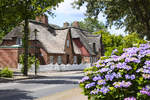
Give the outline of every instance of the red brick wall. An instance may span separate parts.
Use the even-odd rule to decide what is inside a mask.
[[[74,56],[73,43],[72,38],[70,30],[69,30],[67,34],[67,36],[65,42],[65,50],[64,50],[66,54],[66,57],[65,58],[67,59],[67,55],[69,55],[69,59],[68,63],[71,64],[73,64],[73,56]],[[67,40],[69,40],[69,47],[67,47]],[[66,59],[66,64],[67,62],[67,61]]]
[[[17,68],[18,62],[18,48],[0,48],[0,67],[3,67],[1,68],[6,67],[13,68]]]
[[[43,65],[48,64],[48,55],[46,51],[42,48],[40,48],[39,59],[41,64]]]
[[[73,40],[79,49],[80,49],[82,57],[83,56],[90,56],[89,52],[87,50],[80,41],[80,39],[73,39]]]
[[[2,44],[0,45],[4,46],[7,46],[16,45],[16,39],[12,40],[3,40]]]

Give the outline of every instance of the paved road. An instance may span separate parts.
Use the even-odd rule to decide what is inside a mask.
[[[37,79],[31,79],[19,81],[17,81],[9,83],[0,83],[0,100],[32,100],[43,97],[55,94],[56,93],[60,92],[74,88],[78,87],[78,80],[80,80],[82,76],[82,72],[65,72],[61,73],[56,72],[58,73],[51,75],[51,74],[41,77]]]

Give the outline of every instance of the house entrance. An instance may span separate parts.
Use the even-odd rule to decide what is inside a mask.
[[[69,62],[69,55],[67,55],[67,65]]]

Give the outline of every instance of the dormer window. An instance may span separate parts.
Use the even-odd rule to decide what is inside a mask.
[[[69,48],[69,40],[67,40],[67,48]]]
[[[16,45],[22,45],[22,39],[21,38],[17,38],[16,41]]]

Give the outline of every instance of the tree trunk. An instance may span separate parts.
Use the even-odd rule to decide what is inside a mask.
[[[28,29],[29,23],[28,18],[25,18],[24,32],[24,69],[23,73],[26,77],[28,74],[28,41],[29,27]]]
[[[147,40],[150,40],[150,27],[149,20],[148,18],[146,22],[147,34],[146,32],[147,36]]]

